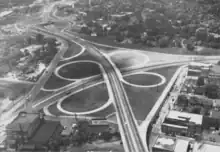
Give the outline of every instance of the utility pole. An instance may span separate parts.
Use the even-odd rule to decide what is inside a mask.
[[[75,115],[76,124],[78,121],[77,114],[75,113],[74,117]]]
[[[9,0],[8,7],[8,9],[12,8],[12,4],[11,0]]]
[[[157,88],[156,86],[157,89],[157,93],[159,90],[159,86],[157,84]]]

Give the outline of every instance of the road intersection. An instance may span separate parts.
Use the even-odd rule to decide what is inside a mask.
[[[95,43],[89,42],[73,35],[72,35],[70,31],[52,32],[42,26],[38,26],[29,27],[29,30],[36,33],[40,33],[51,36],[55,37],[62,40],[64,45],[62,49],[57,54],[46,71],[32,90],[24,97],[18,100],[16,105],[12,107],[12,109],[5,113],[2,122],[6,119],[13,116],[11,114],[13,113],[28,102],[33,100],[39,92],[42,87],[46,82],[54,71],[59,71],[54,69],[56,69],[59,61],[64,60],[69,60],[81,54],[86,50],[90,53],[90,55],[95,57],[102,71],[101,75],[98,75],[77,81],[77,82],[70,84],[60,89],[54,90],[54,92],[51,96],[44,99],[40,101],[36,101],[32,103],[32,109],[39,110],[49,105],[58,100],[58,107],[62,112],[62,108],[60,105],[63,98],[66,98],[66,92],[71,90],[71,94],[78,91],[82,91],[82,87],[88,87],[99,83],[103,83],[103,78],[107,86],[110,98],[106,105],[113,103],[114,107],[115,107],[117,119],[122,136],[123,144],[126,152],[148,152],[148,148],[146,144],[146,139],[147,129],[150,122],[153,116],[151,113],[149,115],[142,125],[142,129],[139,128],[137,121],[135,118],[131,107],[125,90],[122,84],[123,77],[122,73],[132,73],[139,71],[143,71],[143,69],[153,69],[156,67],[164,67],[174,65],[181,65],[186,64],[192,61],[197,61],[212,60],[216,61],[220,59],[220,57],[208,57],[180,55],[173,55],[151,52],[139,50],[133,50],[131,51],[139,52],[147,54],[149,60],[141,65],[127,68],[123,69],[120,71],[112,61],[108,55],[102,52],[89,43]],[[75,56],[66,58],[63,58],[63,55],[67,49],[68,45],[67,42],[80,44],[82,48],[81,52]],[[48,15],[45,20],[51,18],[51,13],[55,4],[45,13]],[[130,51],[131,49],[114,47],[114,48],[126,51]],[[145,139],[140,135],[144,132]],[[158,58],[158,56],[163,56],[163,58]],[[74,115],[76,113],[70,113],[70,115]],[[53,116],[48,113],[45,113],[51,116]],[[161,98],[158,100],[162,100]]]

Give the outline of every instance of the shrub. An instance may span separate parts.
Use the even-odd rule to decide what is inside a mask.
[[[159,46],[162,47],[167,47],[169,44],[169,37],[166,36],[159,39]]]

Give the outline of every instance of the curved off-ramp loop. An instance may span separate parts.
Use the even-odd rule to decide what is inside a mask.
[[[124,54],[129,54],[129,56],[133,54],[134,54],[134,59],[135,57],[140,59],[138,59],[139,61],[139,63],[138,64],[127,67],[122,68],[122,69],[135,68],[143,67],[143,66],[147,65],[147,64],[150,60],[148,56],[146,54],[139,52],[137,52],[133,50],[128,50],[130,51],[126,50],[122,50],[118,51],[114,51],[107,54],[111,57],[110,58],[119,55],[117,56],[122,56]]]
[[[62,57],[61,61],[65,61],[70,60],[77,57],[81,55],[85,52],[86,48],[77,42],[73,42],[75,43],[81,47],[81,49],[79,53],[75,55],[65,58],[66,57]]]
[[[63,109],[61,105],[64,100],[70,96],[71,96],[83,90],[79,90],[77,91],[76,91],[69,95],[65,97],[60,99],[57,104],[57,109],[61,111],[63,113],[70,115],[76,115],[74,114],[81,115],[86,115],[98,112],[106,108],[112,104],[113,103],[113,99],[110,95],[108,101],[98,108],[96,108],[96,109],[84,112],[71,112]],[[92,85],[87,88],[86,89],[90,88],[103,83],[104,82],[100,82],[98,83],[97,83],[93,85]]]
[[[141,85],[133,84],[123,79],[121,81],[126,84],[130,86],[144,88],[150,88],[157,87],[162,85],[166,82],[166,78],[162,75],[157,73],[151,72],[136,72],[138,73],[133,73],[125,75],[124,76],[124,77],[132,75],[140,74],[147,75],[153,75],[158,77],[162,80],[157,84],[149,85]]]
[[[81,61],[81,63],[86,62],[94,63],[98,65],[101,70],[102,66],[100,63],[99,63],[95,61],[89,60],[81,60],[77,61],[73,61],[68,63],[66,63],[62,65],[57,68],[56,69],[54,72],[55,75],[61,79],[71,81],[78,81],[79,80],[91,78],[98,75],[99,74],[91,76],[77,79],[66,78],[62,76],[59,74],[59,70],[67,65],[76,63],[80,63]]]

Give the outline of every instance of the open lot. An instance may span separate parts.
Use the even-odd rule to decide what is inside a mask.
[[[58,70],[58,74],[63,77],[65,78],[72,79],[80,79],[96,75],[100,74],[101,72],[98,64],[92,62],[82,61],[84,62],[79,61],[78,62],[72,63],[70,63],[62,67]]]
[[[71,96],[63,100],[63,101],[61,104],[62,108],[68,111],[73,112],[84,112],[88,111],[93,110],[100,107],[108,101],[108,94],[106,86],[107,85],[103,83],[87,89],[86,89]]]
[[[135,74],[133,75],[125,76],[123,77],[125,81],[130,82],[128,83],[139,85],[144,85],[142,86],[147,85],[145,86],[149,85],[152,85],[157,84],[161,82],[161,78],[158,76],[157,76],[150,74]]]
[[[47,90],[54,89],[58,89],[67,85],[74,82],[74,81],[65,80],[61,79],[58,77],[53,73],[44,86],[44,89],[49,89]]]
[[[82,49],[80,46],[75,43],[71,43],[71,44],[68,49],[63,56],[64,58],[68,58],[76,55],[81,52],[81,48]]]
[[[17,81],[13,81],[15,82],[9,80],[5,81],[6,80],[0,80],[0,90],[1,94],[4,94],[4,97],[8,97],[12,99],[15,99],[29,92],[33,86],[33,84],[29,83],[21,82]]]
[[[129,86],[125,84],[124,85],[126,91],[132,108],[134,112],[134,114],[137,120],[144,120],[145,118],[148,114],[163,91],[166,85],[169,81],[177,69],[177,67],[170,67],[166,68],[156,69],[148,72],[154,72],[158,73],[162,75],[167,79],[166,83],[161,86],[153,88],[141,88]]]
[[[116,65],[119,69],[131,67],[137,66],[136,67],[144,64],[149,61],[148,56],[142,53],[131,51],[123,51],[117,50],[119,51],[116,51],[109,53],[109,55],[111,59]]]

